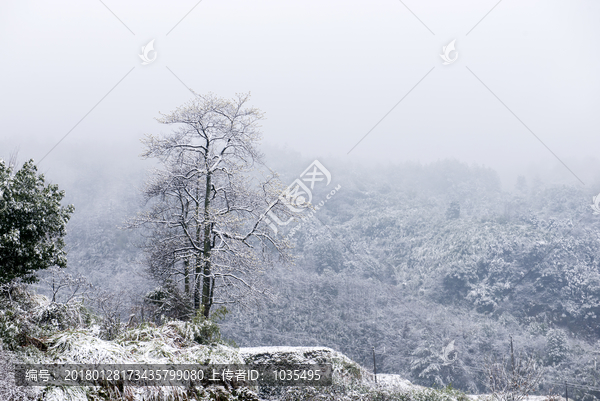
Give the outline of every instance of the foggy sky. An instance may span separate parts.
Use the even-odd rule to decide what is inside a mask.
[[[286,1],[249,0],[157,1],[1,1],[0,6],[0,127],[0,156],[5,158],[18,146],[20,159],[40,159],[80,122],[40,164],[42,172],[78,175],[70,161],[100,160],[116,167],[124,162],[139,163],[142,135],[169,131],[154,120],[159,111],[168,112],[193,97],[186,86],[199,93],[211,92],[229,98],[237,92],[252,92],[252,103],[266,113],[263,129],[265,143],[298,151],[307,156],[383,162],[417,161],[426,162],[447,158],[490,166],[506,176],[535,166],[549,169],[572,184],[579,180],[555,159],[554,153],[587,185],[599,169],[600,127],[600,54],[597,43],[600,36],[600,2],[595,0],[459,1],[372,0]],[[456,38],[457,62],[442,65],[441,48]],[[153,38],[157,57],[152,64],[142,65],[138,53]],[[387,117],[348,153],[388,113]]]

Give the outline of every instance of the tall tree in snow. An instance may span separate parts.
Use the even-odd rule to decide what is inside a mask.
[[[290,245],[285,239],[276,236],[266,223],[265,213],[273,209],[280,216],[290,216],[294,213],[279,198],[282,188],[275,174],[261,172],[262,156],[256,147],[261,135],[258,122],[264,117],[260,110],[246,106],[250,95],[239,95],[230,101],[210,94],[197,97],[169,114],[162,114],[159,123],[178,126],[171,133],[159,136],[148,135],[144,141],[146,149],[142,157],[158,159],[162,165],[145,188],[145,196],[152,204],[152,209],[133,220],[133,225],[149,228],[148,254],[151,271],[172,283],[176,282],[193,304],[193,308],[208,317],[213,305],[237,302],[243,294],[256,291],[257,272],[275,256],[288,260]]]

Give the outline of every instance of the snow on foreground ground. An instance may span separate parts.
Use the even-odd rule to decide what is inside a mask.
[[[0,299],[0,401],[39,400],[65,401],[110,400],[145,401],[190,401],[213,400],[225,401],[294,400],[343,400],[353,401],[382,400],[423,401],[468,401],[467,396],[454,390],[435,390],[415,385],[395,375],[378,375],[378,384],[375,383],[373,374],[341,353],[326,347],[272,347],[234,348],[215,341],[215,323],[209,320],[195,319],[189,322],[170,321],[158,327],[150,322],[128,329],[124,328],[110,341],[93,316],[80,305],[66,305],[50,302],[47,298],[21,290],[12,292],[11,300]],[[109,385],[92,387],[56,386],[16,387],[11,361],[38,364],[66,363],[71,364],[253,364],[332,364],[333,385],[318,387],[240,387],[228,382],[206,387],[147,386],[143,387]]]
[[[332,363],[334,386],[322,387],[303,387],[237,388],[229,386],[216,386],[212,388],[154,387],[125,387],[121,389],[93,387],[32,387],[22,398],[15,392],[6,400],[28,399],[62,401],[107,400],[251,400],[297,400],[312,399],[335,400],[373,400],[384,394],[386,399],[445,400],[457,399],[448,394],[443,397],[402,397],[401,394],[435,392],[391,375],[380,375],[380,385],[375,385],[373,375],[365,369],[339,352],[323,347],[278,347],[234,348],[219,344],[207,345],[195,344],[185,335],[186,324],[182,322],[170,322],[160,327],[147,326],[129,330],[114,341],[106,341],[95,336],[93,331],[77,330],[57,334],[48,340],[49,348],[43,353],[34,352],[19,355],[20,359],[34,363],[139,363],[157,364],[172,363],[193,363],[200,364],[223,363],[274,364],[313,364]],[[6,394],[6,383],[0,383],[4,388]]]
[[[367,390],[361,399],[369,399],[369,394],[379,399],[376,394],[389,396],[389,399],[397,399],[406,400],[401,395],[413,395],[415,400],[440,400],[461,399],[460,393],[450,391],[437,394],[429,388],[414,384],[398,375],[392,374],[377,374],[376,383],[373,373],[367,370],[341,353],[327,347],[266,347],[256,347],[238,348],[239,352],[246,363],[259,363],[284,364],[288,363],[309,364],[332,363],[334,375],[338,384],[342,383],[349,388],[361,386]],[[491,399],[490,394],[466,395],[467,399],[482,401]],[[522,399],[525,401],[545,401],[548,397],[542,396],[530,396]],[[564,400],[561,396],[554,401]],[[346,399],[342,396],[338,399]]]
[[[390,374],[377,374],[377,387],[382,388],[393,389],[403,391],[407,393],[427,390],[425,386],[416,385],[398,375]],[[473,400],[488,400],[491,398],[490,394],[483,394],[479,395],[468,395],[466,396]],[[547,396],[530,396],[523,398],[523,401],[547,401]],[[560,397],[555,399],[555,401],[563,400],[564,398]]]
[[[333,367],[334,386],[322,388],[308,387],[251,388],[243,390],[218,386],[213,389],[200,389],[192,393],[183,388],[173,387],[127,387],[119,391],[110,391],[92,387],[37,388],[30,395],[33,399],[62,401],[71,400],[75,401],[117,399],[140,400],[295,400],[313,399],[334,400],[374,400],[383,395],[386,399],[409,400],[467,400],[458,393],[443,393],[413,384],[397,375],[379,374],[375,383],[373,374],[344,355],[327,347],[272,347],[234,348],[222,345],[204,345],[188,343],[182,333],[183,322],[170,322],[161,327],[148,327],[130,330],[116,341],[106,341],[81,331],[57,335],[52,341],[45,362],[92,363],[202,363],[295,364],[316,364],[331,363]],[[529,401],[542,401],[545,397],[531,397]],[[472,400],[484,399],[484,396],[469,396]]]

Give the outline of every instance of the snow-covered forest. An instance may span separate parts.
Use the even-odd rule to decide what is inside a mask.
[[[590,208],[593,193],[574,186],[546,184],[539,179],[519,177],[510,192],[502,191],[495,171],[454,161],[442,161],[428,165],[408,164],[366,168],[358,166],[331,166],[343,188],[296,238],[299,261],[294,267],[279,269],[269,280],[278,291],[279,298],[263,307],[237,312],[224,323],[225,333],[243,345],[290,343],[301,345],[325,345],[338,349],[366,366],[372,365],[371,347],[375,347],[380,372],[397,373],[421,385],[449,385],[475,393],[485,391],[485,359],[500,358],[508,352],[511,335],[517,350],[534,355],[546,369],[544,388],[549,389],[565,381],[595,387],[598,377],[595,360],[599,342],[600,273],[598,269],[600,222]],[[453,354],[445,356],[450,343]]]
[[[330,347],[372,371],[374,350],[378,374],[395,374],[420,386],[451,387],[473,394],[488,392],[486,366],[509,355],[511,337],[517,354],[532,356],[543,373],[539,393],[562,393],[568,381],[571,398],[595,400],[598,375],[596,360],[600,335],[600,219],[592,213],[590,191],[577,186],[543,182],[542,178],[521,176],[504,191],[497,173],[488,168],[449,160],[428,164],[405,163],[370,166],[320,159],[332,175],[332,186],[315,187],[313,203],[325,199],[333,185],[339,188],[329,201],[305,219],[292,235],[294,263],[265,267],[258,277],[271,295],[250,297],[228,307],[229,313],[218,323],[223,340],[241,347],[288,346]],[[114,180],[110,170],[92,169],[88,182],[69,183],[64,203],[73,203],[77,209],[68,225],[67,246],[68,267],[61,272],[63,281],[67,272],[71,281],[52,292],[53,274],[41,272],[42,281],[29,287],[65,303],[73,290],[95,294],[92,309],[103,317],[105,338],[117,338],[128,323],[150,321],[160,325],[168,322],[169,316],[154,317],[146,296],[162,284],[150,277],[139,231],[127,229],[125,222],[145,207],[139,190],[146,177],[135,169]],[[291,182],[313,161],[279,148],[265,159],[285,183]],[[94,201],[99,192],[110,193],[109,204]],[[0,333],[9,336],[6,319]],[[105,322],[116,324],[113,334]]]

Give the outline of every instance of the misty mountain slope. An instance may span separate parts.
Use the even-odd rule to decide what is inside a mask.
[[[421,384],[452,384],[468,391],[485,391],[480,371],[487,357],[504,355],[510,333],[520,349],[538,354],[539,362],[555,373],[575,372],[592,381],[598,374],[589,370],[592,351],[598,338],[599,275],[597,261],[600,248],[599,225],[589,210],[589,196],[578,188],[545,186],[537,181],[529,188],[522,180],[514,193],[501,193],[495,173],[476,167],[471,169],[457,162],[445,162],[426,166],[402,166],[398,171],[377,175],[372,171],[346,169],[340,180],[343,189],[295,235],[298,260],[292,270],[283,268],[268,278],[281,297],[256,310],[235,313],[225,324],[224,332],[243,345],[325,345],[339,349],[367,366],[372,363],[371,346],[376,346],[381,372],[399,373]],[[457,348],[456,362],[443,361],[443,350],[452,340]],[[452,211],[454,201],[461,208],[458,216]]]
[[[510,333],[518,349],[539,354],[539,362],[551,370],[550,378],[571,374],[589,384],[600,378],[592,366],[597,335],[597,277],[598,223],[588,206],[592,195],[574,187],[549,185],[535,180],[519,182],[513,193],[503,193],[495,171],[448,160],[423,166],[409,163],[372,168],[323,160],[333,177],[329,187],[315,187],[313,199],[318,203],[334,185],[342,188],[294,234],[296,265],[273,269],[263,276],[278,299],[232,313],[223,324],[223,333],[243,346],[291,345],[328,346],[341,351],[365,366],[372,366],[371,347],[375,345],[379,372],[396,373],[422,385],[449,384],[471,392],[485,392],[481,370],[486,357],[505,354]],[[136,233],[116,228],[140,209],[132,183],[115,182],[116,189],[91,183],[72,188],[76,211],[69,225],[69,268],[108,288],[144,290],[153,283],[141,284],[144,272]],[[313,161],[283,157],[282,167],[275,165],[285,182],[291,182]],[[443,360],[443,350],[453,341],[457,352],[453,363]],[[95,198],[99,190],[114,194],[112,206]],[[142,185],[141,176],[133,174],[128,180]],[[285,168],[287,158],[291,167]]]
[[[355,216],[341,224],[333,224],[335,217],[333,211],[318,217],[330,227],[324,238],[318,235],[319,231],[312,231],[297,243],[303,247],[301,255],[313,265],[318,273],[331,266],[335,272],[344,267],[368,277],[374,277],[405,286],[414,291],[429,291],[440,303],[459,302],[471,305],[479,312],[500,314],[505,310],[520,318],[547,313],[550,320],[560,325],[578,326],[572,330],[600,335],[595,319],[600,311],[600,278],[598,260],[600,249],[599,225],[592,215],[583,192],[563,187],[540,190],[532,197],[497,193],[495,197],[479,197],[481,186],[469,176],[452,186],[448,198],[453,198],[465,188],[471,188],[471,194],[463,193],[462,202],[470,206],[470,213],[461,211],[457,218],[447,216],[450,205],[443,215],[440,207],[433,208],[431,202],[420,202],[415,195],[412,201],[402,194],[387,193],[381,197],[375,194],[354,203]],[[516,299],[527,299],[527,304],[515,303]],[[490,214],[494,210],[503,209],[502,213]],[[344,201],[342,195],[335,202]],[[442,167],[433,165],[432,170]],[[393,208],[390,203],[399,204]]]

